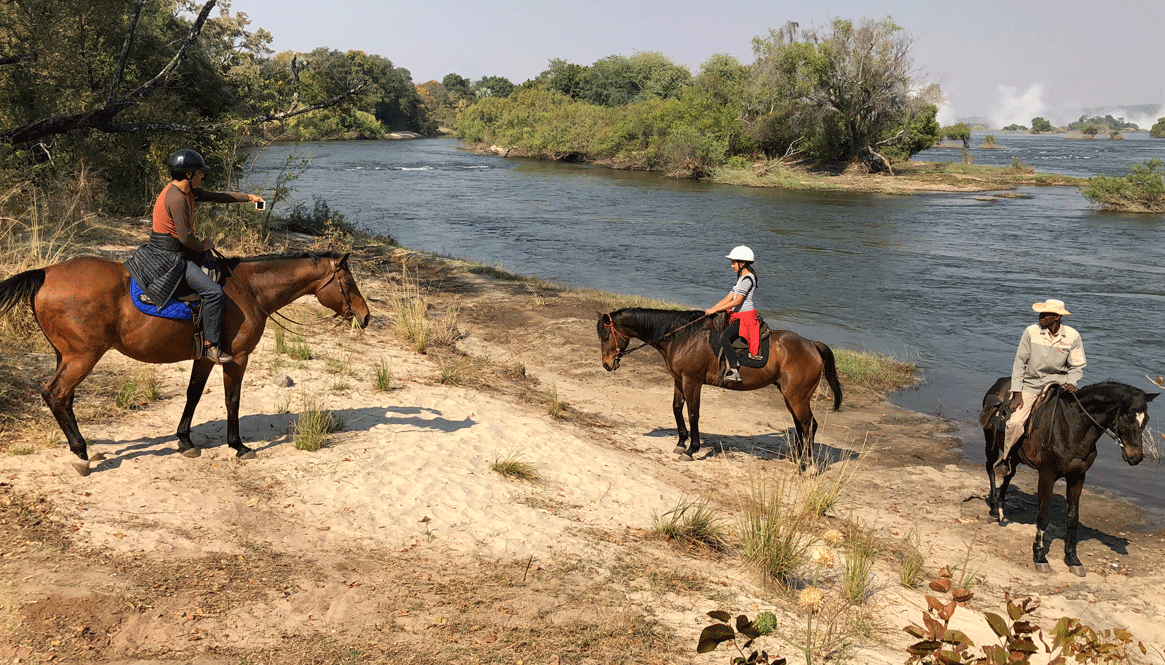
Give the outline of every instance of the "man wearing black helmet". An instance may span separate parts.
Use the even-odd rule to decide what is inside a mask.
[[[201,184],[209,168],[200,154],[192,149],[179,149],[168,159],[168,166],[172,180],[160,193],[153,208],[152,217],[153,227],[150,242],[139,249],[127,264],[141,283],[142,291],[160,308],[168,302],[183,281],[202,298],[202,318],[205,341],[204,357],[220,364],[233,361],[233,357],[220,348],[221,320],[224,296],[222,288],[202,271],[204,253],[216,248],[212,239],[200,240],[196,234],[194,216],[196,202],[239,203],[264,201],[260,196],[244,193],[213,192],[202,189]]]

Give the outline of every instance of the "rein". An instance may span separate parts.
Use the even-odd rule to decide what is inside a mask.
[[[710,315],[704,314],[702,316],[674,329],[658,338],[655,342],[660,342],[683,329],[707,318]],[[615,359],[620,359],[632,352],[651,345],[645,341],[638,346],[620,350]],[[615,329],[613,317],[608,325],[612,333],[616,338],[617,343],[624,339],[630,341],[630,336],[621,334]]]
[[[295,325],[307,328],[316,327],[320,323],[306,323],[294,320],[281,313],[277,310],[273,312],[269,312],[264,308],[255,294],[245,288],[244,290],[250,297],[262,314],[274,324],[288,332],[309,337],[318,337],[329,333],[340,327],[346,321],[352,317],[351,300],[341,280],[339,287],[344,300],[344,309],[342,313],[334,315],[338,320],[334,325],[327,329],[312,333],[298,332],[289,328],[276,319],[277,317]],[[336,277],[337,271],[333,271],[328,280],[312,293],[317,294],[331,283]]]
[[[1070,393],[1084,414],[1103,433],[1106,434],[1116,441],[1117,445],[1122,445],[1119,436],[1116,432],[1100,424],[1087,410],[1080,401],[1075,392]]]

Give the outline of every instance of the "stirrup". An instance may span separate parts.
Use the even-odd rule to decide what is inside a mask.
[[[738,382],[742,381],[740,374],[738,369],[729,367],[724,373],[723,378],[724,381],[734,382]]]

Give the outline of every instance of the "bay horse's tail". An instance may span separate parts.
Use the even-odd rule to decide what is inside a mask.
[[[814,343],[823,359],[825,376],[828,384],[834,397],[833,411],[839,411],[842,401],[842,392],[836,368],[834,355],[830,347],[824,343],[815,341]]]
[[[31,308],[36,294],[44,283],[46,275],[44,269],[35,269],[20,273],[0,282],[0,315],[6,314],[18,304],[24,302]]]

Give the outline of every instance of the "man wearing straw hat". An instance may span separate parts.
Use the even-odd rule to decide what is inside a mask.
[[[1081,338],[1076,330],[1061,323],[1062,317],[1070,315],[1062,301],[1053,299],[1031,305],[1038,314],[1038,323],[1026,328],[1021,338],[1012,368],[1011,389],[1013,395],[1010,418],[1007,423],[1002,454],[996,463],[1005,472],[1010,471],[1009,452],[1024,433],[1024,425],[1038,396],[1047,385],[1054,383],[1061,384],[1066,392],[1075,392],[1077,383],[1082,379],[1086,361]]]

